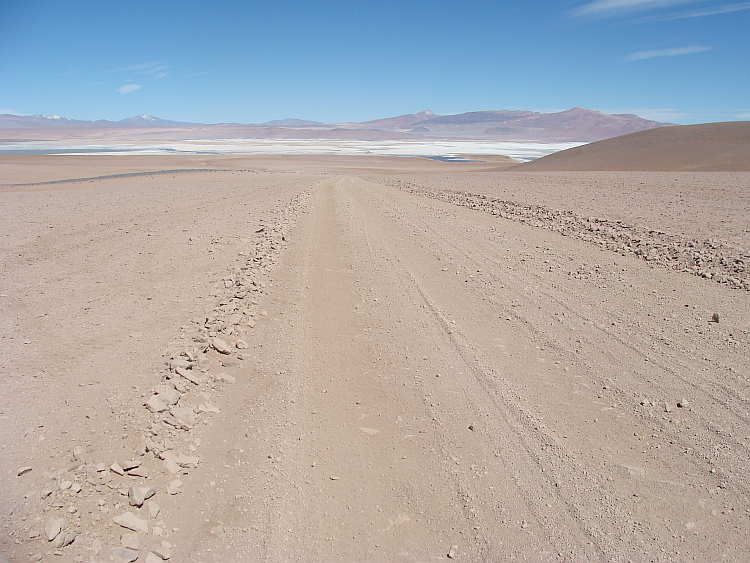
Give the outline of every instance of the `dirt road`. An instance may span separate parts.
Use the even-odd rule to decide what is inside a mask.
[[[199,414],[189,431],[162,425],[150,434],[201,460],[182,467],[180,492],[172,495],[156,486],[160,512],[141,539],[141,558],[155,541],[169,540],[172,561],[255,561],[612,560],[635,561],[744,559],[750,526],[750,426],[748,416],[750,305],[747,293],[546,230],[412,193],[357,175],[325,175],[302,180],[289,194],[309,189],[283,234],[274,265],[246,277],[261,288],[249,322],[229,323],[232,301],[224,297],[217,308],[181,328],[184,334],[223,339],[234,351],[228,356],[209,347],[191,371],[206,375],[180,400]],[[107,560],[118,529],[107,521],[127,508],[127,496],[108,513],[89,516],[91,531],[66,549]],[[133,434],[155,428],[160,415],[150,415],[132,392],[133,410],[122,410]],[[125,451],[86,449],[91,459],[125,459]],[[157,375],[143,376],[139,391],[161,382]],[[84,544],[96,534],[105,540],[94,548]],[[53,507],[30,528],[42,528]],[[133,511],[148,521],[147,506]],[[144,465],[163,471],[155,458]],[[236,275],[225,286],[240,287]]]

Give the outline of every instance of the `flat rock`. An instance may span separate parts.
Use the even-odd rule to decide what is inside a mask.
[[[191,408],[175,407],[170,408],[170,412],[175,419],[179,422],[191,428],[195,426],[196,420],[195,414]]]
[[[148,533],[148,522],[141,518],[130,512],[126,512],[121,515],[114,517],[113,522],[118,525],[136,532],[140,532],[146,534]]]
[[[155,395],[148,399],[145,403],[146,408],[153,413],[160,413],[169,409],[167,405],[159,396]]]
[[[177,463],[184,468],[195,468],[198,466],[200,459],[196,456],[189,456],[184,454],[180,454],[177,459]]]
[[[65,547],[69,545],[74,542],[78,534],[72,530],[65,530],[56,536],[56,537],[50,544],[53,548],[57,549]]]
[[[182,492],[183,482],[179,479],[175,479],[168,484],[167,493],[170,495],[176,495]]]
[[[154,501],[149,501],[148,503],[147,501],[147,506],[150,518],[154,519],[157,518],[160,513],[160,505]]]
[[[198,386],[202,381],[203,378],[196,373],[191,370],[181,369],[183,368],[178,368],[174,370],[176,373],[188,381]]]
[[[215,376],[216,380],[228,383],[235,383],[237,379],[233,376],[223,373],[221,373]]]
[[[241,339],[238,339],[235,345],[237,349],[246,349],[249,347],[248,346],[247,342]]]
[[[178,403],[181,395],[176,389],[172,388],[168,388],[159,393],[155,396],[157,397],[166,404],[172,406]]]
[[[163,563],[164,560],[153,552],[148,552],[144,560],[145,563]]]
[[[150,473],[147,467],[140,466],[127,471],[127,475],[132,476],[145,478],[149,478]]]
[[[139,551],[123,547],[117,547],[112,549],[112,554],[115,560],[122,563],[131,563],[137,560],[139,555]]]
[[[212,347],[218,352],[227,355],[231,353],[231,349],[227,343],[223,340],[217,337],[213,337],[211,341]]]
[[[123,468],[121,467],[119,463],[115,462],[110,466],[110,471],[121,476],[123,476],[125,472]]]
[[[19,469],[18,468],[17,475],[20,476],[24,475],[32,471],[32,467],[28,466],[24,466]]]
[[[121,535],[121,546],[128,549],[136,550],[140,549],[140,538],[138,533],[132,532],[127,532],[122,534]]]
[[[139,460],[129,460],[129,461],[121,463],[121,466],[125,472],[128,472],[139,467],[140,467],[141,463]]]
[[[60,533],[65,524],[65,521],[61,519],[52,519],[47,522],[45,529],[45,536],[49,542],[54,540]]]
[[[141,507],[145,501],[156,493],[156,489],[152,486],[148,487],[141,487],[133,485],[129,488],[128,494],[129,502],[131,506]]]

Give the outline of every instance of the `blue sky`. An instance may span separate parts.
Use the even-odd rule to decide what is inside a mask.
[[[460,1],[283,1],[209,2],[185,0],[141,2],[0,0],[0,113],[60,115],[77,119],[121,119],[146,112],[167,119],[202,122],[258,122],[293,117],[329,122],[360,121],[428,110],[441,114],[498,109],[557,111],[577,106],[612,113],[635,113],[649,119],[685,123],[750,119],[750,2],[696,0]]]

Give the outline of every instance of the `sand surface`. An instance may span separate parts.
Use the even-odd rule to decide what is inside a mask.
[[[605,170],[626,171],[750,171],[750,120],[657,128],[603,140],[551,154],[545,157],[519,165],[518,169],[525,172],[540,171],[601,171]]]
[[[411,159],[282,158],[8,157],[0,163],[0,339],[1,553],[11,561],[217,561],[426,561],[443,560],[626,561],[745,560],[750,546],[750,292],[745,263],[750,218],[749,173],[527,173],[495,171],[505,163],[456,164]]]

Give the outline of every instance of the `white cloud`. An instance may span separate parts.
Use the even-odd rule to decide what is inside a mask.
[[[141,85],[135,84],[126,84],[118,89],[119,93],[124,95],[134,91],[140,90],[142,88]]]
[[[687,47],[641,51],[628,55],[623,58],[623,62],[631,62],[645,60],[654,58],[678,56],[692,54],[709,51],[713,49],[712,47],[698,46],[693,46],[691,47]]]
[[[574,14],[579,16],[600,17],[605,17],[625,13],[658,9],[695,2],[700,0],[593,0],[586,3],[573,11]]]

